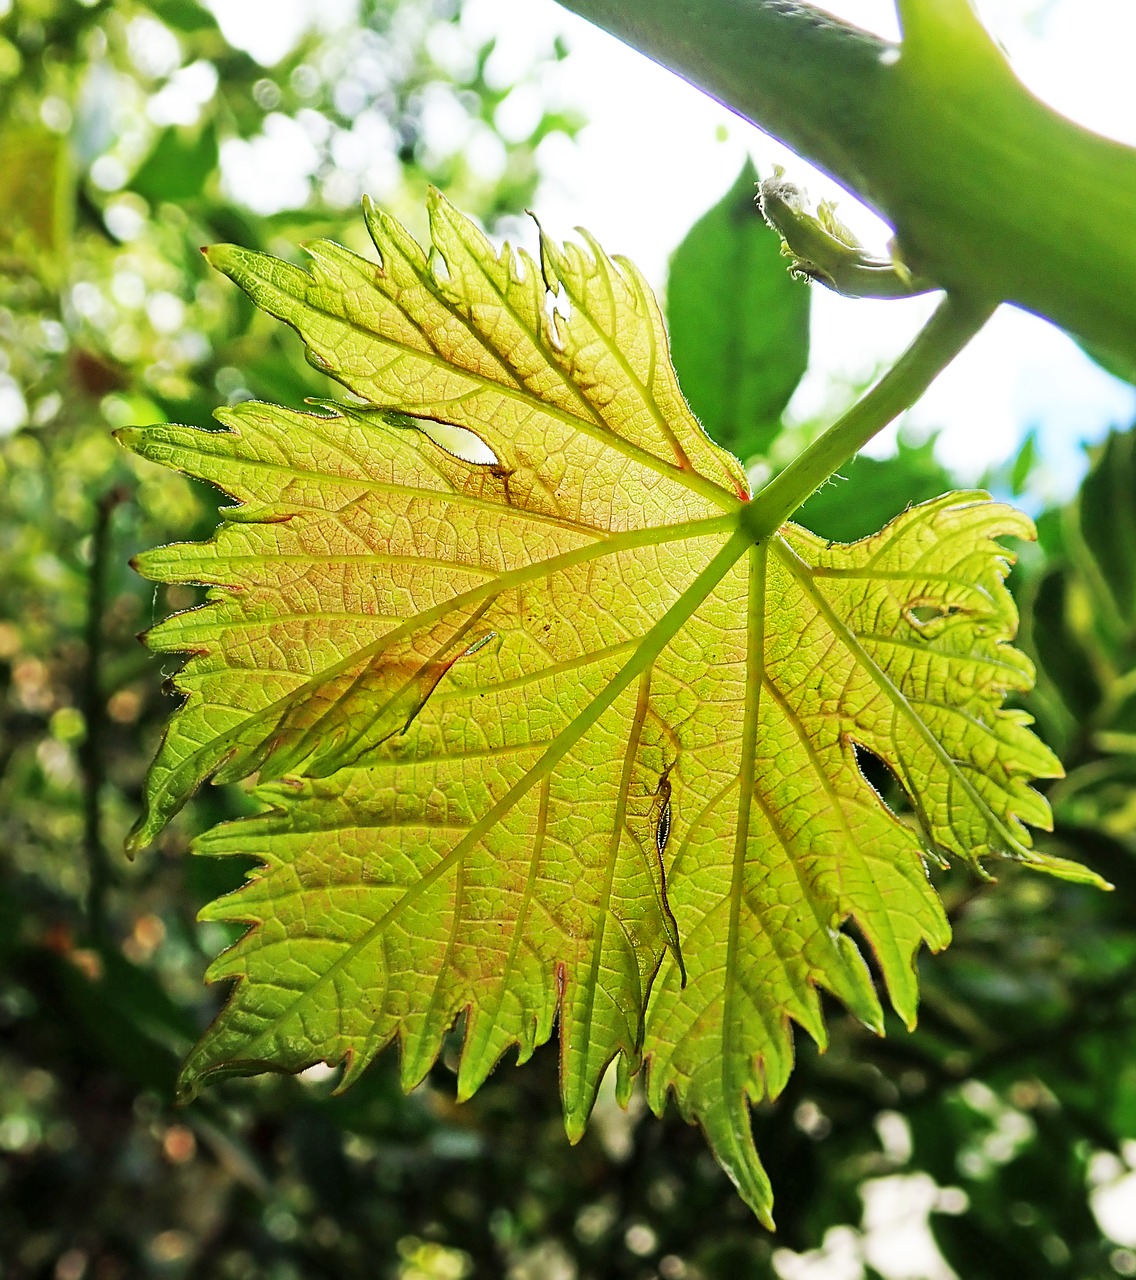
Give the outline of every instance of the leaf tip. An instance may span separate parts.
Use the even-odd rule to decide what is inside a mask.
[[[226,244],[216,244],[201,247],[201,252],[209,265],[225,274],[229,275],[234,246]]]
[[[199,1096],[202,1082],[201,1074],[193,1069],[187,1062],[179,1074],[175,1085],[174,1100],[175,1105],[179,1107],[185,1107],[192,1103]]]
[[[125,855],[129,860],[133,861],[136,855],[146,849],[158,833],[154,828],[153,816],[148,807],[137,820],[125,838],[123,845]]]
[[[1069,883],[1081,885],[1109,892],[1114,891],[1115,886],[1090,868],[1073,860],[1053,855],[1030,850],[1025,864],[1032,869],[1043,872]]]
[[[574,1146],[580,1142],[586,1132],[588,1115],[575,1107],[565,1111],[564,1119],[565,1131],[570,1144]]]
[[[618,1104],[625,1112],[630,1104],[633,1092],[635,1078],[641,1068],[642,1062],[640,1058],[633,1063],[625,1052],[619,1055],[616,1061],[616,1072],[615,1095]]]
[[[332,1096],[338,1097],[347,1091],[360,1077],[371,1061],[371,1057],[366,1054],[357,1052],[353,1047],[348,1046],[345,1050],[341,1061],[344,1067],[341,1077],[332,1090]],[[324,1059],[325,1065],[332,1068],[338,1067],[339,1062]]]
[[[748,1143],[749,1151],[740,1153],[743,1157],[740,1166],[724,1159],[721,1151],[716,1148],[715,1152],[725,1171],[741,1197],[764,1228],[773,1234],[777,1231],[772,1212],[773,1195],[771,1185],[752,1144],[752,1137]]]

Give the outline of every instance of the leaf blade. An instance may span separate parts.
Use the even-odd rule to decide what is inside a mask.
[[[467,1097],[513,1046],[524,1059],[560,1025],[564,1114],[570,1138],[581,1134],[605,1068],[617,1057],[625,1077],[646,1061],[649,1101],[658,1110],[672,1091],[685,1115],[700,1121],[755,1212],[768,1220],[770,1188],[749,1134],[748,1104],[781,1091],[791,1069],[793,1021],[823,1044],[822,987],[878,1030],[881,1006],[849,924],[869,943],[900,1016],[915,1018],[915,951],[945,945],[950,932],[924,863],[946,852],[970,862],[1003,853],[1059,874],[1089,876],[1031,850],[1022,819],[1044,826],[1048,811],[1026,783],[1060,768],[1001,700],[1033,679],[1029,663],[1008,646],[1016,623],[999,535],[1029,535],[1025,519],[977,495],[952,495],[907,511],[876,536],[842,547],[791,525],[755,546],[745,528],[742,468],[707,438],[678,392],[657,307],[631,265],[542,237],[542,266],[491,246],[437,197],[433,255],[382,215],[370,214],[382,266],[321,245],[311,273],[234,249],[215,255],[261,303],[285,317],[364,403],[302,413],[249,402],[221,413],[219,433],[163,425],[119,436],[141,455],[215,483],[239,501],[211,542],[147,552],[138,567],[157,580],[210,583],[207,605],[163,621],[148,636],[152,649],[192,655],[174,682],[185,698],[157,755],[137,840],[148,839],[201,781],[258,774],[265,811],[199,837],[198,853],[257,855],[262,869],[205,914],[250,928],[209,974],[237,981],[227,1007],[185,1064],[185,1092],[220,1074],[344,1061],[347,1084],[387,1042],[400,1040],[404,1086],[422,1079],[456,1018],[466,1019],[458,1092]],[[858,770],[856,744],[875,752],[911,791],[921,830],[892,814]],[[450,429],[473,432],[496,460],[480,464],[447,450]],[[567,311],[549,310],[546,289],[567,298]]]

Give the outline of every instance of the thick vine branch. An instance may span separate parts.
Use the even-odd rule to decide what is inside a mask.
[[[865,132],[871,129],[871,112],[865,113],[887,74],[886,55],[895,46],[795,0],[561,0],[565,7],[591,20],[807,156],[852,190],[864,191],[869,183],[856,158],[866,147]]]
[[[956,293],[1021,305],[1129,362],[1136,356],[1136,151],[1075,125],[1035,98],[1015,77],[1000,50],[980,24],[968,0],[902,0],[905,43],[896,47],[795,0],[559,0],[565,7],[597,23],[814,161],[893,224],[906,262],[915,272]]]

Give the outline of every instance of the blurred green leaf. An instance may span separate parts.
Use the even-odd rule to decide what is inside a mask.
[[[166,128],[158,137],[154,146],[129,183],[132,189],[153,203],[186,201],[201,196],[208,180],[217,169],[219,150],[215,127],[210,123],[193,133],[176,127]]]
[[[1032,474],[1039,462],[1039,453],[1036,428],[1028,433],[1011,465],[1010,482],[1011,491],[1016,497],[1026,491]]]
[[[743,459],[765,452],[779,430],[781,415],[807,367],[809,347],[809,289],[790,275],[778,234],[766,225],[753,203],[758,175],[748,159],[730,192],[693,226],[672,257],[667,290],[667,313],[672,355],[684,394],[710,436]]]
[[[29,980],[56,1009],[71,1033],[82,1040],[87,1051],[110,1063],[140,1087],[154,1089],[167,1099],[173,1099],[178,1060],[195,1033],[192,1019],[163,992],[154,975],[110,951],[79,953],[85,964],[43,951],[26,953],[21,961]]]
[[[1023,614],[1023,639],[1037,660],[1040,680],[1029,702],[1050,737],[1063,747],[1068,775],[1051,793],[1060,821],[1098,828],[1120,838],[1136,838],[1136,432],[1113,432],[1093,453],[1093,462],[1077,497],[1061,514],[1064,553],[1032,585]]]
[[[795,519],[820,536],[839,542],[854,541],[883,526],[908,506],[930,500],[954,488],[955,483],[950,474],[934,456],[934,437],[918,443],[911,443],[901,436],[894,456],[882,460],[860,454],[819,490],[802,506]]]
[[[67,252],[72,219],[71,206],[71,174],[66,138],[41,126],[6,125],[0,132],[0,267],[28,271],[50,282],[55,276]]]
[[[1072,514],[1084,547],[1074,553],[1077,565],[1093,592],[1100,633],[1115,643],[1128,641],[1136,629],[1136,433],[1114,431],[1093,454],[1093,465],[1084,480]]]
[[[1085,352],[1098,364],[1115,377],[1121,380],[1136,384],[1136,357],[1109,350],[1096,344],[1083,341],[1080,344]]]
[[[211,12],[196,0],[147,0],[147,5],[160,19],[176,29],[186,33],[197,33],[203,30],[216,29],[216,20]]]

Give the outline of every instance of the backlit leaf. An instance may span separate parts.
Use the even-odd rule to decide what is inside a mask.
[[[745,529],[750,497],[739,462],[707,438],[678,391],[656,302],[631,263],[542,236],[540,262],[490,242],[435,195],[429,253],[380,211],[366,210],[379,265],[324,241],[310,246],[311,271],[231,246],[210,251],[211,261],[304,338],[311,360],[346,384],[353,402],[306,413],[251,402],[220,412],[221,432],[166,425],[121,433],[138,453],[219,485],[238,501],[212,542],[150,551],[138,564],[154,580],[209,584],[207,605],[169,618],[148,635],[152,649],[192,655],[174,682],[185,697],[153,766],[135,845],[149,841],[201,781],[258,774],[264,813],[207,832],[199,853],[257,855],[264,868],[205,915],[253,926],[210,972],[238,980],[228,1006],[185,1064],[186,1091],[214,1075],[345,1062],[347,1082],[396,1037],[407,1088],[423,1079],[456,1017],[466,1018],[457,1092],[468,1097],[513,1045],[523,1059],[560,1024],[564,1111],[570,1136],[581,1134],[605,1068],[618,1056],[624,1076],[646,1064],[649,1100],[660,1109],[669,1093],[700,1124],[752,1208],[768,1221],[770,1191],[750,1137],[747,1102],[780,1091],[791,1068],[791,1021],[824,1043],[818,990],[831,991],[871,1027],[881,1027],[879,1000],[850,926],[871,950],[894,1006],[909,1023],[916,1012],[915,951],[945,945],[949,931],[924,858],[1009,856],[1078,880],[1091,873],[1032,851],[1023,821],[1046,826],[1048,808],[1027,784],[1060,768],[1002,696],[1031,684],[1030,663],[1007,644],[1016,623],[999,536],[1030,536],[1028,519],[977,494],[955,494],[907,511],[873,539],[833,546],[791,524],[757,545]],[[896,819],[857,770],[855,743],[886,762],[910,797],[918,825]]]

